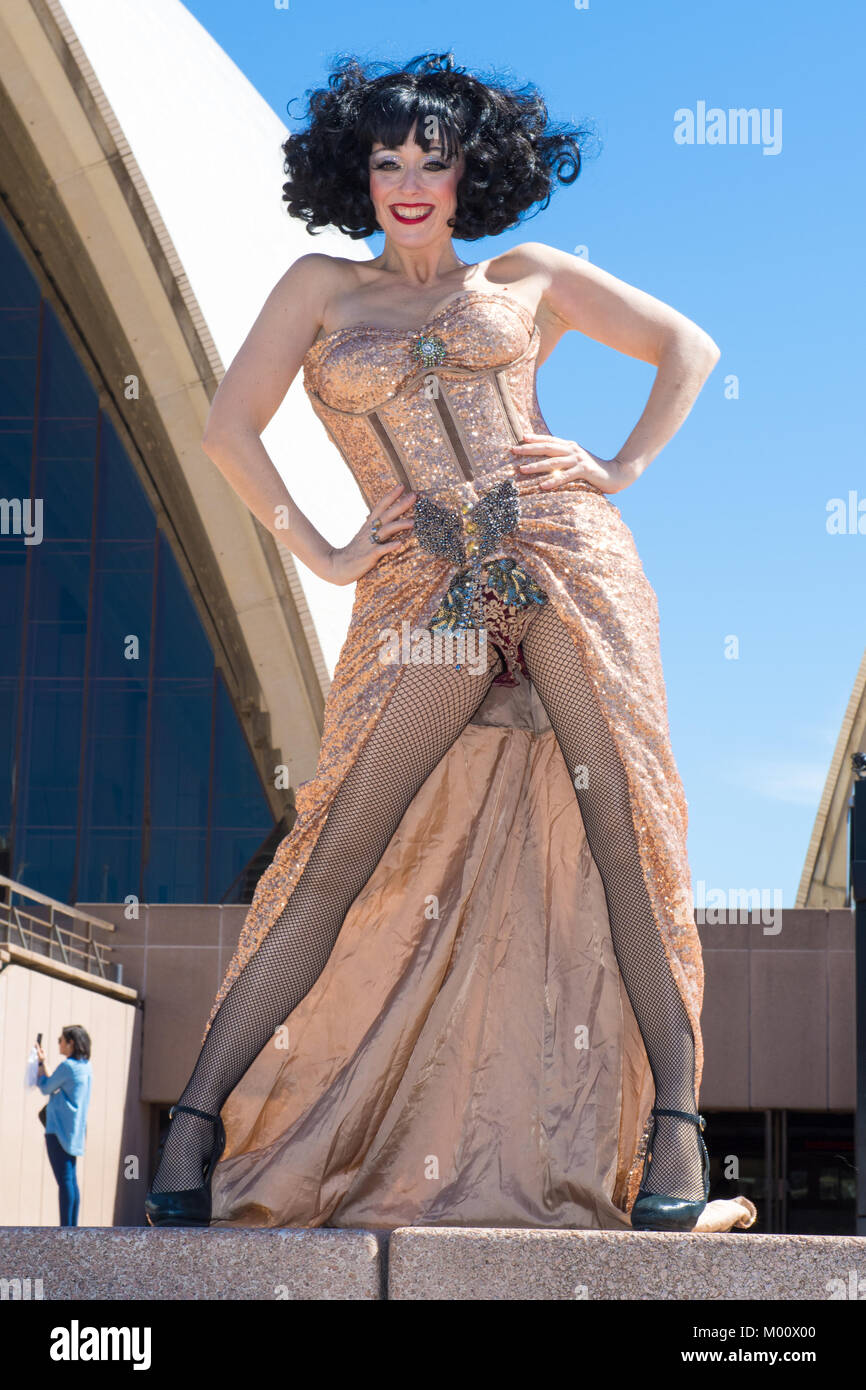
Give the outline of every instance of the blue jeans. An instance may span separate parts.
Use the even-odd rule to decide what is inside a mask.
[[[46,1137],[48,1156],[59,1188],[60,1226],[77,1226],[80,1196],[76,1173],[76,1157],[66,1151],[55,1134],[49,1133]]]

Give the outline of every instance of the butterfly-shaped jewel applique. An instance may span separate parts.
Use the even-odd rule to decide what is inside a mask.
[[[502,537],[516,531],[520,520],[519,494],[513,480],[507,479],[486,493],[473,505],[464,504],[464,512],[441,506],[423,495],[416,500],[414,508],[414,532],[422,549],[458,564],[480,564],[483,557],[497,548]]]

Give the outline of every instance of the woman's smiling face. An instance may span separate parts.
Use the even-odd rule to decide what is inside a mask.
[[[446,159],[442,142],[435,138],[426,152],[414,141],[414,125],[403,144],[394,149],[387,148],[380,142],[374,142],[369,158],[369,190],[379,224],[388,237],[407,247],[419,247],[453,234],[447,220],[454,217],[457,205],[457,188],[465,168],[464,155]]]

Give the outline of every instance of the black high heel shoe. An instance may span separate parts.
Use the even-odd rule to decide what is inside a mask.
[[[169,1121],[177,1111],[185,1111],[211,1121],[217,1126],[211,1153],[202,1165],[203,1183],[200,1187],[179,1191],[147,1192],[145,1200],[145,1211],[148,1223],[154,1226],[209,1226],[212,1211],[211,1194],[211,1181],[213,1172],[225,1146],[226,1136],[221,1117],[181,1104],[174,1104],[169,1111]]]
[[[704,1198],[700,1201],[685,1201],[647,1191],[644,1185],[648,1166],[652,1155],[652,1144],[657,1126],[654,1118],[647,1145],[641,1184],[631,1212],[632,1228],[642,1230],[673,1231],[688,1231],[693,1229],[707,1204],[709,1196],[709,1158],[703,1137],[706,1121],[702,1115],[678,1110],[653,1107],[651,1112],[652,1116],[663,1115],[678,1117],[695,1123],[698,1127],[702,1161],[702,1173],[704,1188]]]

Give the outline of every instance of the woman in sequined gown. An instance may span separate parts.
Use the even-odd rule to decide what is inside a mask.
[[[687,806],[670,745],[655,596],[612,495],[636,481],[686,417],[719,352],[705,333],[673,309],[577,258],[532,241],[475,264],[460,260],[452,243],[512,227],[527,208],[579,174],[581,131],[550,124],[541,98],[485,83],[433,54],[379,76],[350,59],[311,100],[309,129],[287,141],[285,201],[311,228],[331,222],[356,236],[385,231],[384,250],[371,261],[307,254],[277,284],[214,399],[204,448],[261,521],[318,575],[356,586],[352,618],[328,694],[317,774],[297,789],[297,820],[261,879],[204,1033],[201,1052],[172,1119],[146,1206],[152,1224],[191,1224],[177,1213],[208,1176],[214,1225],[391,1227],[422,1224],[626,1229],[638,1189],[700,1204],[704,1180],[696,1125],[661,1114],[647,1164],[650,1107],[696,1113],[703,1059],[699,1018],[704,980],[686,857]],[[654,364],[658,373],[643,415],[613,460],[551,435],[535,396],[535,369],[570,327]],[[258,438],[300,368],[310,402],[369,505],[369,517],[349,545],[335,550],[296,508]],[[743,1199],[705,1205],[697,1230],[752,1224],[755,1208]],[[219,1114],[227,1137],[221,1156],[212,1147]],[[277,529],[276,513],[287,506],[292,526]]]

